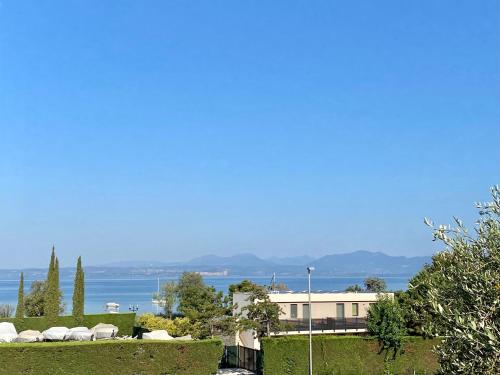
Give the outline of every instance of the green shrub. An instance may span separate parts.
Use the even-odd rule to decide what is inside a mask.
[[[376,339],[350,336],[314,336],[313,341],[313,373],[317,375],[379,375],[384,374],[384,355],[379,353],[379,345]],[[296,336],[292,337],[279,337],[263,338],[262,343],[263,365],[264,375],[302,375],[308,373],[309,357],[307,336]],[[437,360],[432,351],[433,346],[437,344],[439,340],[424,340],[418,337],[407,337],[404,343],[405,352],[393,361],[390,368],[392,374],[403,375],[424,374],[433,374],[438,367]]]
[[[165,330],[172,336],[177,337],[191,334],[194,338],[199,338],[201,331],[201,326],[199,322],[194,323],[187,317],[171,319],[164,318],[147,313],[137,317],[137,324],[142,327],[150,331],[157,330]]]
[[[104,375],[114,374],[135,375],[208,375],[216,373],[223,350],[222,340],[184,341],[106,340],[93,342],[73,342],[17,344],[0,344],[0,374],[11,375],[15,374],[34,375]]]
[[[132,335],[133,329],[135,323],[136,313],[124,313],[122,314],[89,314],[84,316],[83,325],[90,328],[100,323],[105,323],[112,324],[118,327],[120,336],[127,335]],[[44,317],[26,317],[21,319],[17,318],[2,318],[0,321],[5,321],[12,322],[15,326],[18,332],[31,329],[41,331],[54,326],[64,326],[69,328],[82,325],[76,322],[73,316],[58,316],[55,322],[50,322]]]

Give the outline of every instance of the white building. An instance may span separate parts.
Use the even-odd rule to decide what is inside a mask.
[[[377,301],[379,294],[375,293],[353,293],[349,292],[335,293],[311,293],[311,308],[309,310],[308,293],[281,292],[268,294],[271,301],[277,303],[282,311],[280,318],[286,330],[272,335],[292,335],[309,333],[309,312],[312,311],[312,334],[357,334],[366,332],[366,318],[369,306]],[[256,349],[261,348],[253,330],[237,333],[236,341],[238,345]],[[254,302],[249,300],[250,293],[234,293],[232,302],[238,306],[234,314],[240,314],[243,308]],[[395,298],[393,293],[383,293],[391,298]]]

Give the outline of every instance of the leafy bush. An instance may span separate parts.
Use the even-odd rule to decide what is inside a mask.
[[[195,338],[199,338],[201,334],[201,328],[200,323],[193,322],[187,317],[171,319],[162,318],[149,313],[145,313],[137,318],[137,324],[146,329],[151,331],[156,330],[166,330],[171,336],[178,337],[190,334]]]
[[[379,354],[379,347],[376,339],[356,336],[330,336],[313,336],[313,374],[318,375],[379,375],[384,373],[385,363],[384,356]],[[263,338],[261,345],[263,360],[264,375],[302,375],[308,373],[309,354],[308,349],[308,336],[290,336],[288,337],[277,337]],[[401,375],[414,375],[433,374],[438,367],[437,359],[432,351],[434,345],[438,344],[440,340],[436,339],[430,340],[425,340],[419,337],[409,337],[404,339],[405,353],[391,362],[390,370],[392,374]]]
[[[210,375],[216,372],[223,350],[223,343],[219,340],[186,341],[111,340],[107,341],[84,342],[38,343],[24,344],[16,343],[0,345],[0,374],[48,375],[96,375],[121,374],[152,375]]]
[[[132,335],[136,314],[132,313],[124,313],[122,314],[89,314],[84,316],[83,325],[90,328],[100,323],[107,323],[115,325],[119,328],[119,335]],[[59,316],[53,325],[44,317],[30,317],[21,319],[15,318],[10,318],[0,319],[0,321],[8,321],[14,324],[18,332],[29,329],[42,331],[53,326],[59,326],[74,327],[78,325],[73,316]]]
[[[371,305],[368,311],[367,322],[367,326],[369,333],[377,338],[380,346],[381,350],[386,352],[386,359],[389,359],[389,355],[392,351],[393,360],[402,349],[403,342],[406,332],[406,324],[403,311],[397,302],[386,296],[381,296],[375,304]]]

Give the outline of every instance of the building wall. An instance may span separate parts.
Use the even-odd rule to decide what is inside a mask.
[[[352,318],[352,303],[358,303],[358,317],[362,318],[366,316],[370,304],[376,302],[378,298],[378,294],[374,293],[311,293],[312,307],[312,318],[316,319],[337,318],[337,304],[344,303],[344,318]],[[283,311],[279,319],[304,319],[302,304],[308,304],[308,293],[271,293],[269,296],[271,301],[279,304]],[[260,349],[260,342],[256,339],[254,330],[236,332],[235,339],[236,345],[241,345],[249,348]],[[249,293],[235,293],[233,296],[233,303],[237,305],[234,314],[242,313],[242,308],[252,303],[248,299],[250,295]],[[297,318],[291,318],[290,311],[291,304],[297,304]],[[386,293],[390,298],[394,298],[394,293]],[[313,334],[319,334],[324,333],[321,331],[313,331]],[[355,334],[359,331],[353,329],[352,333]]]
[[[333,318],[338,318],[337,313],[337,304],[344,304],[344,318],[359,317],[366,317],[369,306],[369,304],[374,302],[365,301],[353,302],[344,302],[340,301],[336,302],[318,302],[312,301],[312,319]],[[303,310],[303,305],[309,303],[297,302],[288,302],[286,303],[278,303],[280,306],[283,312],[280,317],[280,319],[304,319]],[[291,304],[297,304],[297,318],[292,318],[291,316]],[[358,303],[358,316],[354,316],[352,313],[352,307],[353,303]]]
[[[371,303],[375,303],[378,298],[378,293],[311,293],[312,307],[312,319],[335,318],[340,318],[337,314],[337,304],[344,304],[344,318],[358,317],[362,318],[367,316],[367,312]],[[283,311],[280,319],[303,319],[308,317],[304,315],[304,305],[308,306],[308,299],[309,297],[307,293],[281,293],[277,294],[269,294],[270,300],[279,304]],[[292,318],[291,313],[291,304],[297,304],[297,317]],[[358,303],[358,316],[353,315],[353,304]],[[389,297],[393,298],[393,293],[386,293]]]

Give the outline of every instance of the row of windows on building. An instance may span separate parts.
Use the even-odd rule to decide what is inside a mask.
[[[336,303],[336,318],[345,318],[345,303]],[[290,304],[290,317],[293,319],[298,317],[298,304]],[[309,318],[309,304],[302,304],[302,316],[305,320]],[[355,317],[359,316],[359,303],[351,303],[352,312],[352,316]]]

